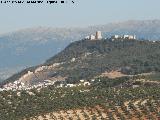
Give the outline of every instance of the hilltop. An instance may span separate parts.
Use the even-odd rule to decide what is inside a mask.
[[[88,40],[84,39],[79,41],[74,42],[69,45],[62,51],[49,59],[44,63],[37,66],[31,67],[24,70],[14,75],[6,80],[7,81],[2,82],[2,85],[7,84],[5,83],[13,82],[18,80],[22,82],[27,86],[34,85],[45,82],[45,80],[49,80],[51,82],[57,81],[61,81],[67,83],[77,83],[82,79],[87,81],[95,78],[96,77],[109,72],[116,71],[123,75],[134,75],[143,73],[156,72],[160,71],[159,63],[160,55],[160,42],[144,41],[134,40],[120,39],[113,41],[111,39],[93,40]]]
[[[113,39],[89,40],[85,39],[71,43],[65,49],[49,59],[45,63],[28,68],[14,75],[2,83],[6,89],[0,89],[0,113],[1,119],[6,120],[60,120],[107,120],[105,119],[114,120],[137,120],[141,119],[152,120],[150,119],[157,120],[160,118],[160,68],[160,41],[143,41],[132,39],[120,39],[122,38],[114,40]]]

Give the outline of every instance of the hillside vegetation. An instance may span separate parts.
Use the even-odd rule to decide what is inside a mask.
[[[124,74],[133,75],[142,73],[153,72],[153,71],[158,72],[160,71],[160,42],[145,41],[131,40],[120,40],[112,41],[109,39],[106,39],[98,41],[83,40],[75,42],[72,43],[61,52],[46,61],[44,64],[26,69],[19,73],[14,75],[8,79],[3,83],[1,84],[4,84],[8,82],[17,80],[21,76],[27,73],[27,71],[34,71],[38,67],[44,65],[42,66],[47,66],[51,65],[55,63],[64,63],[60,65],[55,69],[48,70],[46,74],[45,72],[47,71],[45,71],[39,74],[41,74],[45,73],[44,76],[48,76],[45,78],[38,77],[40,78],[36,81],[42,81],[45,79],[56,78],[59,76],[64,77],[68,83],[75,83],[82,79],[88,80],[100,75],[105,72],[108,72],[113,70],[117,70],[123,73]]]
[[[113,41],[110,38],[97,41],[83,40],[72,43],[61,52],[46,61],[45,63],[38,66],[34,66],[26,69],[21,72],[14,75],[1,84],[2,85],[13,82],[29,71],[32,71],[37,78],[30,77],[26,80],[31,86],[47,79],[52,80],[58,80],[55,84],[46,86],[41,88],[34,88],[27,90],[16,90],[0,91],[0,119],[5,120],[120,120],[160,120],[160,60],[160,42],[129,40],[125,40],[121,39]],[[34,72],[41,66],[45,66],[45,68],[38,72]],[[74,83],[75,86],[67,87],[68,83]],[[65,78],[65,80],[60,80],[60,78]],[[85,82],[89,82],[89,84],[84,84]]]
[[[103,78],[98,78],[89,85],[85,86],[81,85],[76,87],[61,87],[59,88],[55,86],[49,86],[40,90],[34,89],[23,91],[6,91],[0,92],[0,118],[3,120],[64,120],[119,120],[117,119],[124,120],[140,120],[138,119],[147,120],[158,120],[160,117],[160,83],[157,87],[151,84],[145,83],[143,76],[136,76],[134,77],[125,77],[113,79],[102,77]],[[139,85],[139,87],[133,87],[133,85]],[[139,81],[142,79],[144,81]]]

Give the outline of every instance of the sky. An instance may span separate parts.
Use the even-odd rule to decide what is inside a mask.
[[[49,27],[83,27],[93,25],[98,25],[116,22],[131,20],[145,20],[160,19],[160,12],[159,14],[160,9],[159,4],[160,6],[160,0],[72,0],[76,3],[72,4],[71,0],[64,0],[68,2],[69,3],[60,4],[62,3],[52,4],[46,4],[47,0],[44,0],[45,3],[41,4],[25,4],[27,3],[21,4],[8,4],[0,3],[0,34],[22,29],[27,28],[42,26]],[[62,0],[56,0],[59,2]],[[2,0],[3,2],[6,0]]]

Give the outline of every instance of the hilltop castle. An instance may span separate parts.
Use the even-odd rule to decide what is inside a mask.
[[[114,40],[125,39],[132,40],[136,40],[136,35],[115,35],[111,36],[111,39]],[[96,34],[95,35],[91,34],[90,36],[86,36],[85,39],[90,40],[101,40],[103,38],[102,35],[101,31],[96,31]]]
[[[96,34],[97,35],[92,35],[85,37],[85,39],[94,40],[101,40],[102,38],[102,36],[101,31],[97,31]]]

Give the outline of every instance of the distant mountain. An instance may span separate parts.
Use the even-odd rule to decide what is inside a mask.
[[[103,35],[103,37],[109,37],[114,34],[133,34],[137,35],[138,40],[139,39],[160,40],[160,20],[150,20],[140,21],[130,20],[130,21],[115,23],[111,23],[104,25],[91,26],[84,28],[48,28],[44,27],[30,28],[17,31],[6,34],[0,36],[0,69],[12,69],[17,67],[17,66],[21,68],[26,68],[30,66],[35,65],[42,63],[48,58],[54,55],[59,52],[67,46],[70,42],[82,39],[87,35],[95,33],[95,31],[100,30],[102,31]],[[4,76],[9,76],[7,72],[7,75],[4,74]],[[20,70],[19,68],[18,71]]]

